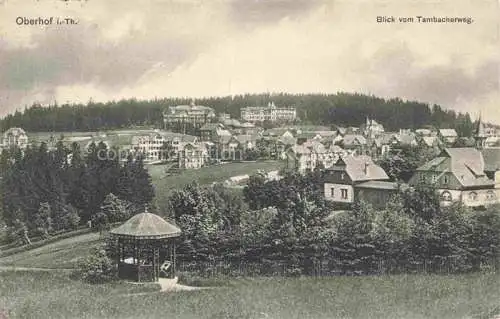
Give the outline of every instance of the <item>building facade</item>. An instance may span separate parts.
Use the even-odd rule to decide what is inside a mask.
[[[337,161],[332,167],[327,169],[327,173],[325,177],[324,188],[324,195],[327,200],[337,203],[351,204],[355,202],[356,198],[356,187],[364,182],[375,181],[388,181],[389,178],[383,169],[379,166],[375,164],[369,156],[354,156],[348,155],[337,160]]]
[[[26,133],[22,128],[14,127],[13,127],[4,132],[2,142],[3,148],[19,147],[17,148],[23,149],[27,147],[28,143],[28,137]]]
[[[145,162],[150,162],[175,159],[178,155],[183,143],[189,143],[187,142],[195,143],[198,141],[198,137],[169,132],[154,132],[146,135],[134,136],[132,140],[132,144],[131,149],[133,152],[142,154]]]
[[[169,107],[163,112],[164,128],[178,133],[197,135],[199,129],[205,124],[214,121],[216,117],[214,109],[206,106],[196,105],[192,101],[190,105],[182,105]]]
[[[178,154],[178,164],[179,168],[184,169],[198,169],[204,166],[208,161],[209,154],[204,144],[202,143],[181,143]]]
[[[365,137],[370,138],[374,138],[385,132],[384,127],[384,126],[373,119],[367,118],[363,128],[363,133]]]
[[[497,203],[498,201],[498,192],[495,188],[495,181],[489,178],[485,171],[486,167],[484,158],[482,153],[474,148],[445,148],[437,157],[417,169],[416,172],[409,182],[410,186],[414,186],[418,184],[427,185],[431,185],[436,188],[439,193],[441,205],[445,206],[449,205],[453,202],[460,202],[466,206],[473,207],[479,207]]]
[[[262,122],[266,121],[273,122],[289,122],[293,121],[297,119],[297,115],[296,108],[292,107],[276,107],[273,101],[265,107],[246,107],[241,109],[241,120],[248,122]]]

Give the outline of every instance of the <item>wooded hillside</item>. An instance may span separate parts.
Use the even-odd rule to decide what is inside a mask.
[[[241,108],[248,106],[263,106],[272,101],[278,106],[296,106],[301,122],[325,125],[359,126],[369,117],[375,119],[385,126],[386,130],[395,131],[401,128],[419,128],[425,126],[437,126],[441,128],[454,128],[463,136],[469,136],[473,127],[469,114],[463,114],[448,110],[444,110],[438,105],[431,105],[414,101],[404,101],[400,99],[386,99],[360,94],[343,93],[331,94],[252,94],[222,97],[214,97],[198,99],[194,102],[199,105],[205,105],[213,108],[218,112],[226,112],[235,118],[239,118]],[[28,131],[86,131],[105,130],[135,126],[162,126],[162,112],[166,107],[190,103],[191,98],[165,98],[161,99],[139,101],[135,99],[97,103],[90,101],[86,104],[41,106],[34,105],[20,112],[6,116],[0,122],[2,130],[12,127],[21,127]]]

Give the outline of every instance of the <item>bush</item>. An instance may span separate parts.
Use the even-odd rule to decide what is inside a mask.
[[[99,284],[109,282],[117,279],[117,268],[115,264],[112,259],[108,257],[105,247],[98,247],[90,256],[86,258],[80,263],[79,268],[79,277],[83,280],[87,282],[95,284]]]
[[[81,219],[79,215],[78,209],[74,208],[73,206],[69,206],[68,208],[67,206],[67,212],[62,219],[63,221],[64,229],[67,230],[76,230],[78,227]]]

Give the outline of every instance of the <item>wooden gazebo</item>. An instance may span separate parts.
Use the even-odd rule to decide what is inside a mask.
[[[167,222],[159,216],[147,212],[135,215],[122,225],[114,229],[110,232],[117,240],[117,252],[118,274],[119,278],[129,280],[140,282],[151,282],[158,281],[160,276],[173,278],[175,275],[175,238],[181,234],[181,230],[177,227]]]

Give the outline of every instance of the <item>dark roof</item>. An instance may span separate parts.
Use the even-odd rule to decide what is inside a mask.
[[[123,224],[115,229],[111,230],[111,234],[122,237],[129,237],[139,239],[161,239],[165,238],[176,237],[181,234],[181,230],[177,227],[165,221],[164,219],[157,215],[146,212],[135,215]]]
[[[500,170],[500,148],[486,148],[481,151],[482,154],[484,158],[485,167],[484,168],[485,171],[491,172],[495,171]]]
[[[355,182],[373,180],[385,180],[389,179],[385,171],[379,166],[375,164],[369,156],[364,155],[360,156],[355,156],[349,155],[343,157],[336,162],[329,170],[344,170],[344,168],[341,168],[342,164],[345,164],[345,169],[346,173],[350,176],[351,180]]]
[[[303,132],[299,134],[298,133],[297,138],[302,139],[310,139],[315,137],[320,134],[314,132]]]
[[[361,135],[355,135],[349,134],[344,136],[343,143],[345,146],[349,146],[354,145],[357,143],[358,143],[361,145],[366,145],[367,143],[367,141],[365,137]]]
[[[417,171],[425,171],[439,173],[451,172],[464,187],[477,186],[490,186],[494,184],[494,182],[488,179],[484,173],[485,163],[482,153],[473,148],[447,148],[438,156],[417,169]]]

